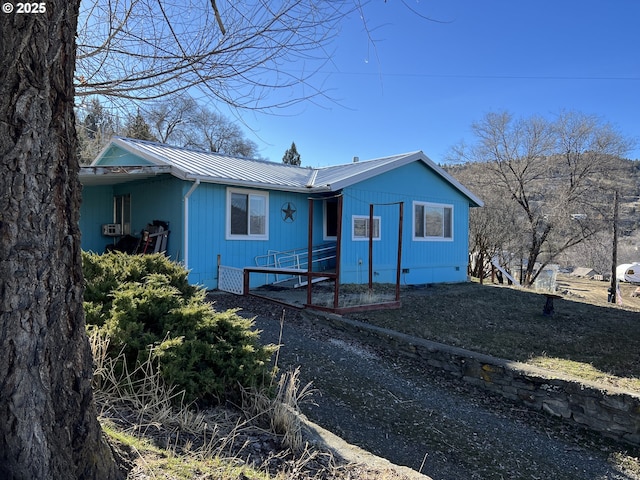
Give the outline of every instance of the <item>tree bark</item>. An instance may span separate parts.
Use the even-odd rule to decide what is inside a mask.
[[[81,268],[79,219],[80,187],[78,179],[77,140],[74,124],[73,100],[74,96],[75,38],[79,0],[50,0],[42,4],[47,12],[33,13],[0,13],[0,356],[0,479],[112,479],[120,477],[110,448],[104,439],[98,422],[90,384],[92,369],[91,351],[86,336],[82,305],[83,281]]]

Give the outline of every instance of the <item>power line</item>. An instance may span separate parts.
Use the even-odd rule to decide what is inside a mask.
[[[596,75],[554,75],[532,74],[480,74],[458,73],[428,73],[394,72],[390,73],[378,72],[330,71],[319,71],[318,73],[329,75],[375,76],[380,77],[404,77],[427,78],[462,79],[495,79],[518,80],[576,80],[595,81],[599,80],[614,81],[640,81],[640,75],[634,74],[618,74]]]

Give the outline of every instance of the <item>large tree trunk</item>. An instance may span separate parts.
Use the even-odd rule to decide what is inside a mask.
[[[49,0],[43,4],[46,13],[0,13],[0,479],[110,479],[119,477],[110,448],[103,438],[97,419],[91,389],[91,353],[86,336],[82,306],[83,285],[78,226],[80,196],[73,108],[73,77],[75,58],[75,37],[79,0]]]

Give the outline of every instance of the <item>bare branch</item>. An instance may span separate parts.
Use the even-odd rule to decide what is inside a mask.
[[[311,81],[331,58],[327,51],[340,20],[354,8],[352,1],[320,2],[309,0],[286,0],[275,4],[267,0],[249,0],[241,2],[224,2],[208,0],[173,1],[145,0],[95,0],[83,5],[78,39],[77,94],[83,96],[96,94],[135,101],[152,99],[197,88],[206,95],[239,109],[273,109],[316,97],[326,98],[326,94]],[[271,95],[275,91],[298,92],[287,96]]]
[[[226,31],[223,23],[215,0],[211,0],[211,4],[214,11],[217,22],[222,34],[225,35]]]

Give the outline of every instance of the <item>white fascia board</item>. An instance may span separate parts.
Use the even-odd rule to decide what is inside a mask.
[[[133,166],[125,165],[121,166],[117,165],[111,165],[103,166],[97,165],[99,166],[85,166],[81,167],[81,172],[83,172],[87,175],[96,175],[119,174],[125,175],[146,174],[154,174],[154,175],[166,173],[171,173],[171,169],[170,166],[162,165],[153,165]]]

